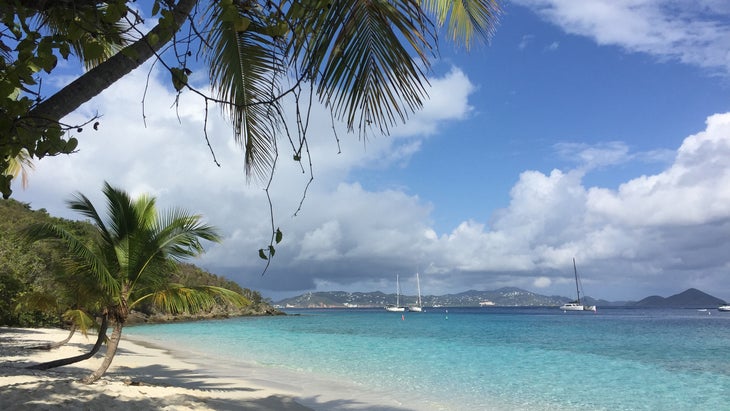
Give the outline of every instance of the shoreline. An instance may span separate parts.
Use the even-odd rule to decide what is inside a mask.
[[[105,346],[93,358],[70,365],[44,371],[24,369],[29,365],[80,354],[90,349],[96,338],[95,333],[85,337],[78,332],[65,346],[50,351],[25,348],[33,345],[64,340],[68,334],[67,330],[43,328],[16,328],[0,327],[0,409],[46,410],[51,406],[61,406],[67,410],[110,409],[121,410],[239,410],[274,411],[375,410],[407,411],[406,407],[375,396],[369,396],[346,385],[328,386],[321,381],[309,380],[284,370],[272,370],[254,365],[226,364],[210,358],[200,357],[176,346],[164,347],[137,337],[127,338],[123,335],[115,358],[106,374],[96,383],[89,385],[78,382],[80,378],[94,371],[103,360]]]

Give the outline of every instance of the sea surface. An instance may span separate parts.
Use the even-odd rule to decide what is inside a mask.
[[[597,313],[563,312],[556,308],[484,308],[428,308],[422,313],[394,313],[379,309],[286,310],[289,316],[239,318],[222,320],[127,327],[124,334],[167,345],[172,341],[176,347],[203,354],[214,361],[244,363],[292,372],[305,378],[310,375],[341,382],[345,381],[367,392],[398,400],[408,410],[408,404],[415,404],[412,409],[457,410],[730,410],[730,313],[715,310],[599,308]]]

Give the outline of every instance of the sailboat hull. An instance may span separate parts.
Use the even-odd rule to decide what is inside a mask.
[[[413,306],[408,308],[408,311],[415,312],[421,312],[423,311],[422,307],[418,306]]]
[[[385,307],[386,310],[392,312],[405,312],[405,307],[391,306],[387,306],[389,307]]]
[[[595,312],[596,310],[596,306],[589,306],[580,304],[572,303],[568,303],[561,306],[560,309],[564,311],[590,311]]]

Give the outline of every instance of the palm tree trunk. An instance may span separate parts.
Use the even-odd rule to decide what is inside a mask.
[[[116,321],[113,328],[113,331],[107,345],[107,350],[103,361],[99,368],[90,375],[81,380],[86,384],[91,384],[99,379],[106,371],[110,365],[116,353],[121,336],[123,325],[123,321]]]
[[[170,41],[188,17],[198,0],[180,0],[171,10],[174,20],[171,25],[159,24],[144,36],[107,60],[88,71],[47,99],[41,102],[29,113],[28,117],[39,122],[42,127],[43,121],[56,122],[70,113],[145,62]],[[152,36],[158,37],[158,41],[149,41]]]
[[[104,314],[102,317],[102,321],[96,342],[91,351],[87,353],[80,355],[38,364],[33,366],[25,367],[28,369],[45,370],[75,363],[88,359],[95,355],[99,350],[106,337],[106,333],[108,326],[108,314]]]
[[[41,345],[29,347],[30,349],[49,350],[57,348],[62,346],[69,342],[72,337],[75,333],[77,327],[75,323],[72,323],[70,331],[68,335],[64,340],[53,343],[49,343]]]

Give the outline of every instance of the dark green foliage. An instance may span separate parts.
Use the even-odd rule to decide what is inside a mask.
[[[63,250],[56,243],[50,242],[31,244],[24,242],[20,234],[21,229],[35,223],[51,223],[62,226],[71,231],[83,233],[89,228],[81,223],[49,216],[45,210],[32,211],[28,205],[14,200],[2,200],[0,204],[0,325],[31,326],[61,326],[60,312],[28,310],[16,311],[17,305],[23,296],[32,293],[55,293],[56,289],[53,284],[51,274],[61,269],[59,264]]]
[[[63,269],[61,262],[66,250],[55,241],[40,241],[30,244],[22,239],[20,232],[31,224],[48,223],[60,226],[80,237],[93,236],[95,231],[91,223],[51,217],[44,209],[32,210],[29,205],[12,199],[0,200],[0,325],[29,327],[38,326],[49,326],[56,327],[64,325],[60,315],[69,306],[42,310],[25,307],[18,307],[23,298],[33,293],[50,295],[63,302],[64,296],[54,282],[54,277]],[[241,294],[253,302],[252,306],[245,311],[250,314],[274,311],[262,299],[258,292],[242,288],[240,285],[223,277],[209,273],[191,264],[180,264],[179,270],[171,273],[172,282],[190,286],[215,286],[229,289]],[[151,314],[149,307],[143,307],[142,312]],[[224,311],[231,308],[221,304]]]

